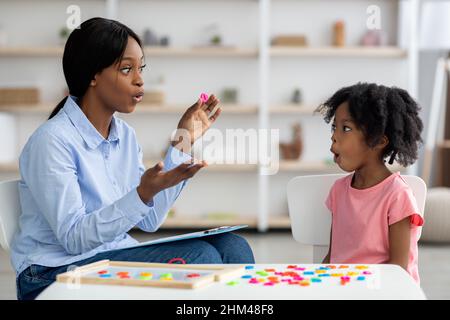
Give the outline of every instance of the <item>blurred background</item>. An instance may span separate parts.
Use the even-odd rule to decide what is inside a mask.
[[[393,165],[392,169],[421,176],[427,183],[431,200],[427,202],[426,219],[420,250],[423,254],[423,283],[427,296],[434,298],[450,298],[450,278],[437,277],[434,270],[450,269],[450,173],[449,168],[450,130],[448,88],[448,51],[450,47],[450,1],[426,0],[106,0],[58,1],[0,0],[0,180],[19,179],[18,157],[29,136],[45,120],[56,105],[67,93],[61,62],[64,44],[74,24],[98,16],[116,19],[132,28],[143,40],[147,66],[144,72],[145,92],[144,100],[132,114],[119,116],[135,128],[148,167],[160,160],[168,146],[170,136],[184,110],[195,102],[202,92],[216,94],[222,101],[223,114],[214,127],[225,133],[227,129],[278,129],[280,137],[280,159],[278,172],[273,175],[261,175],[259,164],[213,164],[196,176],[182,193],[157,236],[183,229],[201,229],[220,225],[249,224],[246,235],[254,248],[257,262],[300,262],[311,253],[307,247],[295,243],[291,236],[286,195],[286,183],[295,176],[339,172],[330,155],[330,128],[314,110],[339,88],[359,82],[372,82],[406,89],[422,106],[421,116],[425,126],[419,160],[411,169]],[[1,261],[5,279],[0,290],[5,298],[15,298],[7,256]],[[277,251],[282,246],[288,248],[286,255]],[[136,231],[136,237],[147,238]]]

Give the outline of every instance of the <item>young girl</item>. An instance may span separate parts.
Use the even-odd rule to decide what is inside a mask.
[[[390,165],[395,160],[404,167],[412,164],[417,158],[418,145],[421,141],[422,122],[418,115],[419,107],[405,90],[373,84],[359,83],[358,84],[340,89],[319,108],[328,124],[332,119],[332,143],[330,151],[334,154],[334,161],[345,171],[353,173],[336,181],[329,193],[326,204],[332,214],[332,226],[330,238],[330,249],[323,263],[342,263],[397,264],[406,270],[419,284],[417,242],[424,222],[418,209],[413,193],[399,173],[391,173],[384,162],[387,157]]]
[[[164,221],[168,212],[189,178],[204,167],[205,163],[191,164],[192,157],[186,153],[194,141],[208,129],[220,114],[220,107],[213,116],[207,118],[219,101],[212,95],[204,105],[200,100],[186,111],[178,125],[179,131],[188,132],[181,152],[179,144],[173,143],[164,160],[145,172],[142,160],[142,151],[136,139],[135,131],[113,114],[133,112],[144,93],[142,72],[145,66],[140,40],[134,32],[120,22],[99,18],[93,18],[81,24],[80,28],[73,31],[67,41],[63,58],[63,68],[70,94],[60,102],[47,121],[34,132],[24,147],[19,160],[21,177],[19,185],[21,207],[20,228],[12,243],[11,258],[17,277],[17,294],[19,299],[33,299],[56,279],[56,275],[66,271],[69,265],[82,265],[105,259],[124,261],[160,262],[167,263],[172,260],[194,263],[254,263],[253,254],[247,242],[237,235],[227,234],[132,249],[120,249],[138,242],[126,233],[135,226],[144,231],[155,232]],[[202,124],[200,131],[194,129],[194,122]]]

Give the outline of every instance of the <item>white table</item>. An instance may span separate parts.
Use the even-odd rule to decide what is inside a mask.
[[[367,265],[372,273],[365,281],[356,281],[355,277],[347,284],[341,286],[339,277],[333,277],[321,278],[325,281],[318,283],[312,283],[308,286],[290,285],[284,282],[271,286],[264,286],[264,284],[249,284],[247,279],[238,279],[239,284],[231,286],[226,282],[220,283],[216,282],[206,287],[195,289],[180,289],[149,287],[136,287],[130,286],[81,284],[76,289],[64,283],[55,282],[51,285],[38,296],[38,300],[57,299],[69,300],[86,299],[118,299],[123,300],[127,299],[138,300],[146,299],[167,300],[293,300],[313,299],[311,300],[335,299],[426,299],[422,290],[409,275],[406,271],[396,265]],[[286,270],[287,264],[254,264],[255,270],[273,269]],[[301,264],[296,266],[315,269],[325,265]],[[336,272],[350,270],[336,268]],[[349,265],[351,269],[356,265]]]

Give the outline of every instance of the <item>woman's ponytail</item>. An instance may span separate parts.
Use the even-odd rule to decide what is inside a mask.
[[[68,96],[67,96],[62,99],[51,113],[48,119],[49,120],[55,116],[64,106],[68,98]]]

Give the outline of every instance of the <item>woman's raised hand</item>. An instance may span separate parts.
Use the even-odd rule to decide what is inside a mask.
[[[186,153],[189,153],[192,145],[196,140],[204,134],[217,119],[220,115],[222,110],[219,106],[213,114],[212,113],[220,101],[212,94],[206,102],[204,102],[200,99],[193,105],[189,108],[188,108],[179,121],[176,133],[172,143],[173,146]]]
[[[191,147],[194,142],[205,133],[221,114],[221,107],[217,108],[219,100],[212,94],[205,103],[200,98],[196,103],[186,110],[179,122],[174,138],[172,138],[172,145],[185,153],[190,153]],[[163,170],[164,163],[160,162],[153,167],[149,169],[142,175],[140,184],[137,188],[137,192],[144,203],[148,203],[158,192],[176,185],[183,181],[192,177],[201,169],[207,165],[204,160],[199,163],[184,163],[169,171],[165,172]]]

